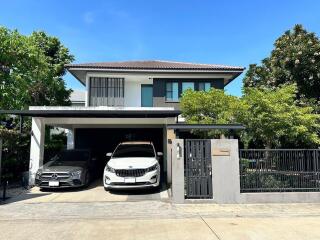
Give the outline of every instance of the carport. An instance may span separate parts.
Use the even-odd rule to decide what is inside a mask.
[[[117,145],[122,141],[135,140],[152,141],[156,147],[156,151],[164,153],[161,162],[163,179],[170,183],[171,179],[171,164],[167,159],[168,144],[174,136],[173,131],[166,128],[167,124],[174,124],[180,112],[171,108],[121,108],[99,107],[81,108],[83,107],[30,107],[30,110],[14,111],[7,111],[4,113],[32,117],[32,123],[29,176],[29,184],[34,185],[35,174],[44,161],[44,150],[45,126],[52,126],[67,129],[68,142],[67,147],[70,149],[90,149],[96,155],[101,174],[107,160],[105,156],[106,152],[112,152]]]

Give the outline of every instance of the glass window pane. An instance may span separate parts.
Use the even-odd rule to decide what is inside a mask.
[[[189,89],[194,90],[194,82],[183,82],[182,85],[182,94],[185,90]]]
[[[205,88],[205,84],[201,82],[199,84],[199,91],[203,91]]]
[[[178,83],[176,82],[174,83],[172,83],[172,100],[174,101],[178,101],[179,97],[178,90]]]
[[[178,83],[176,82],[168,82],[170,83],[166,83],[166,100],[169,101],[177,101],[179,100],[178,87]]]
[[[199,91],[209,91],[211,87],[211,83],[209,82],[200,82],[199,85]]]
[[[207,82],[205,84],[205,91],[209,91],[211,88],[211,83]]]

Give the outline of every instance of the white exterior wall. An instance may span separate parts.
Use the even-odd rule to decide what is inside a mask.
[[[141,84],[153,84],[153,78],[169,78],[182,79],[195,78],[199,79],[203,78],[207,79],[210,78],[214,79],[215,78],[221,79],[222,77],[227,82],[233,75],[230,73],[220,74],[215,73],[207,74],[209,73],[204,73],[200,75],[197,73],[183,73],[185,74],[177,73],[144,73],[128,72],[122,73],[106,72],[102,70],[101,71],[91,72],[87,73],[85,80],[86,90],[87,90],[86,99],[86,106],[88,106],[89,96],[89,77],[105,77],[124,78],[125,89],[124,90],[124,96],[125,100],[124,107],[141,107]]]
[[[86,106],[89,106],[89,78],[92,77],[107,77],[124,78],[124,107],[141,107],[141,84],[153,84],[153,79],[150,77],[146,75],[142,75],[132,74],[129,75],[119,74],[97,73],[88,73],[86,79],[86,86],[87,91],[86,98]]]

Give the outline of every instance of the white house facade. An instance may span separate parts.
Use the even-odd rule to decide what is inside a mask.
[[[185,63],[164,61],[128,61],[124,62],[113,62],[78,64],[68,64],[65,68],[86,87],[84,103],[78,96],[77,104],[69,107],[58,106],[54,107],[31,107],[25,111],[19,112],[20,115],[32,116],[32,129],[30,159],[30,184],[34,184],[35,174],[44,161],[44,151],[45,125],[68,129],[68,148],[85,149],[90,149],[97,157],[103,167],[105,163],[105,154],[112,151],[119,142],[132,140],[137,141],[152,141],[157,151],[164,153],[161,162],[162,175],[167,183],[171,185],[172,179],[171,144],[176,137],[177,132],[173,126],[182,124],[184,120],[180,116],[179,100],[181,95],[186,89],[201,90],[206,91],[212,88],[222,89],[229,83],[243,72],[244,68],[224,65]]]

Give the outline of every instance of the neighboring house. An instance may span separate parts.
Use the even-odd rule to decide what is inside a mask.
[[[119,142],[129,140],[148,140],[153,142],[158,151],[165,153],[161,164],[168,183],[171,183],[171,152],[170,148],[171,140],[177,137],[174,126],[182,119],[177,118],[180,114],[179,105],[180,95],[187,89],[202,90],[207,91],[212,87],[222,89],[243,72],[244,68],[224,65],[204,64],[163,61],[128,61],[124,62],[112,62],[77,64],[70,64],[66,65],[67,70],[86,87],[84,106],[79,93],[74,92],[71,99],[76,99],[71,107],[30,107],[28,111],[16,113],[21,115],[32,116],[32,133],[30,157],[30,180],[32,184],[36,172],[43,163],[45,125],[68,129],[68,148],[90,148],[101,162],[105,163],[105,153],[112,152]]]
[[[73,91],[70,96],[71,106],[85,106],[85,103],[86,91],[77,90],[73,90]]]

